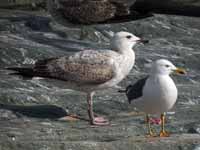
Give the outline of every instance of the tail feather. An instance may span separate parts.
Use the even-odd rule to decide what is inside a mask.
[[[10,73],[10,75],[20,75],[26,78],[30,78],[34,77],[34,72],[33,68],[18,67],[9,67],[5,69],[15,71],[14,73]]]

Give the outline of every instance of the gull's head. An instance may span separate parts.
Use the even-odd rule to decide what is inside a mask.
[[[184,74],[186,73],[185,70],[184,70],[180,68],[178,68],[169,61],[165,59],[160,59],[156,61],[152,64],[152,73],[155,74],[168,75],[174,72],[180,74]]]
[[[143,41],[140,38],[132,34],[132,33],[122,31],[120,32],[115,33],[111,40],[111,48],[114,50],[123,52],[124,51],[128,50],[132,50],[132,47],[137,43]]]

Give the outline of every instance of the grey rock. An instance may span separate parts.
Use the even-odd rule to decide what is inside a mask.
[[[199,132],[200,120],[200,87],[200,64],[199,60],[200,56],[200,19],[193,17],[174,16],[164,15],[155,15],[154,17],[120,24],[113,24],[99,25],[90,31],[88,36],[81,41],[77,39],[80,30],[76,30],[60,28],[59,32],[66,34],[66,37],[60,36],[52,26],[59,28],[57,25],[50,22],[48,29],[34,30],[26,25],[27,20],[30,16],[39,17],[44,17],[48,20],[50,14],[38,12],[33,13],[20,11],[0,10],[0,51],[0,102],[5,107],[0,109],[0,150],[46,149],[51,150],[77,149],[81,150],[100,149],[110,150],[127,149],[147,149],[151,150],[160,149],[189,150],[194,149],[199,146],[200,138]],[[125,95],[118,93],[116,89],[111,89],[98,92],[94,99],[94,108],[96,113],[107,116],[110,121],[111,119],[112,126],[97,128],[91,127],[86,120],[68,121],[53,119],[47,114],[57,116],[58,110],[67,114],[76,114],[85,119],[87,115],[86,109],[85,95],[65,88],[64,83],[52,80],[43,80],[39,79],[29,80],[24,80],[17,76],[10,76],[8,71],[3,68],[13,66],[24,66],[32,64],[38,59],[60,56],[80,50],[91,48],[109,48],[108,44],[109,38],[105,36],[104,32],[115,32],[123,30],[126,30],[151,41],[145,45],[137,45],[134,49],[136,53],[136,65],[126,79],[121,82],[119,86],[125,87],[129,84],[146,75],[149,71],[148,64],[153,61],[159,58],[165,58],[171,60],[174,64],[187,70],[188,74],[185,76],[179,76],[173,75],[179,91],[179,97],[177,102],[171,113],[167,114],[167,124],[166,129],[171,132],[171,137],[167,138],[146,138],[144,120],[143,114],[135,110],[133,106],[129,105]],[[192,127],[199,133],[187,133]],[[51,106],[56,104],[55,108],[46,109],[46,106]],[[39,19],[37,26],[41,25],[43,21]],[[158,133],[159,131],[159,126],[155,126]],[[45,107],[36,107],[41,105]],[[40,117],[43,115],[48,117]]]
[[[197,0],[198,1],[188,0],[168,0],[164,1],[154,0],[137,0],[135,4],[133,5],[132,6],[132,10],[133,10],[145,13],[150,12],[154,13],[171,14],[181,15],[188,16],[200,16],[200,2]]]
[[[64,117],[68,115],[66,110],[60,107],[58,107],[54,105],[36,105],[28,106],[12,105],[4,104],[0,104],[0,109],[5,110],[9,110],[13,112],[17,113],[30,117],[41,118],[45,118],[56,119]]]
[[[50,19],[46,17],[38,17],[32,16],[34,17],[30,17],[26,22],[25,25],[29,27],[33,30],[40,31],[48,31],[50,27],[49,22],[50,24]]]

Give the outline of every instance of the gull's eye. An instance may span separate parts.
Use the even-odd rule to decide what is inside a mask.
[[[169,68],[170,66],[169,65],[165,65],[165,67]]]
[[[125,37],[128,39],[131,39],[132,37],[133,36],[129,35]]]

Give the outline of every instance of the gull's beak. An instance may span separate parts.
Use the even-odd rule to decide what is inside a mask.
[[[173,70],[175,73],[182,74],[186,74],[186,71],[184,69],[180,68],[175,68],[177,69]]]
[[[136,41],[144,44],[150,43],[149,42],[149,40],[144,39],[140,39]]]

